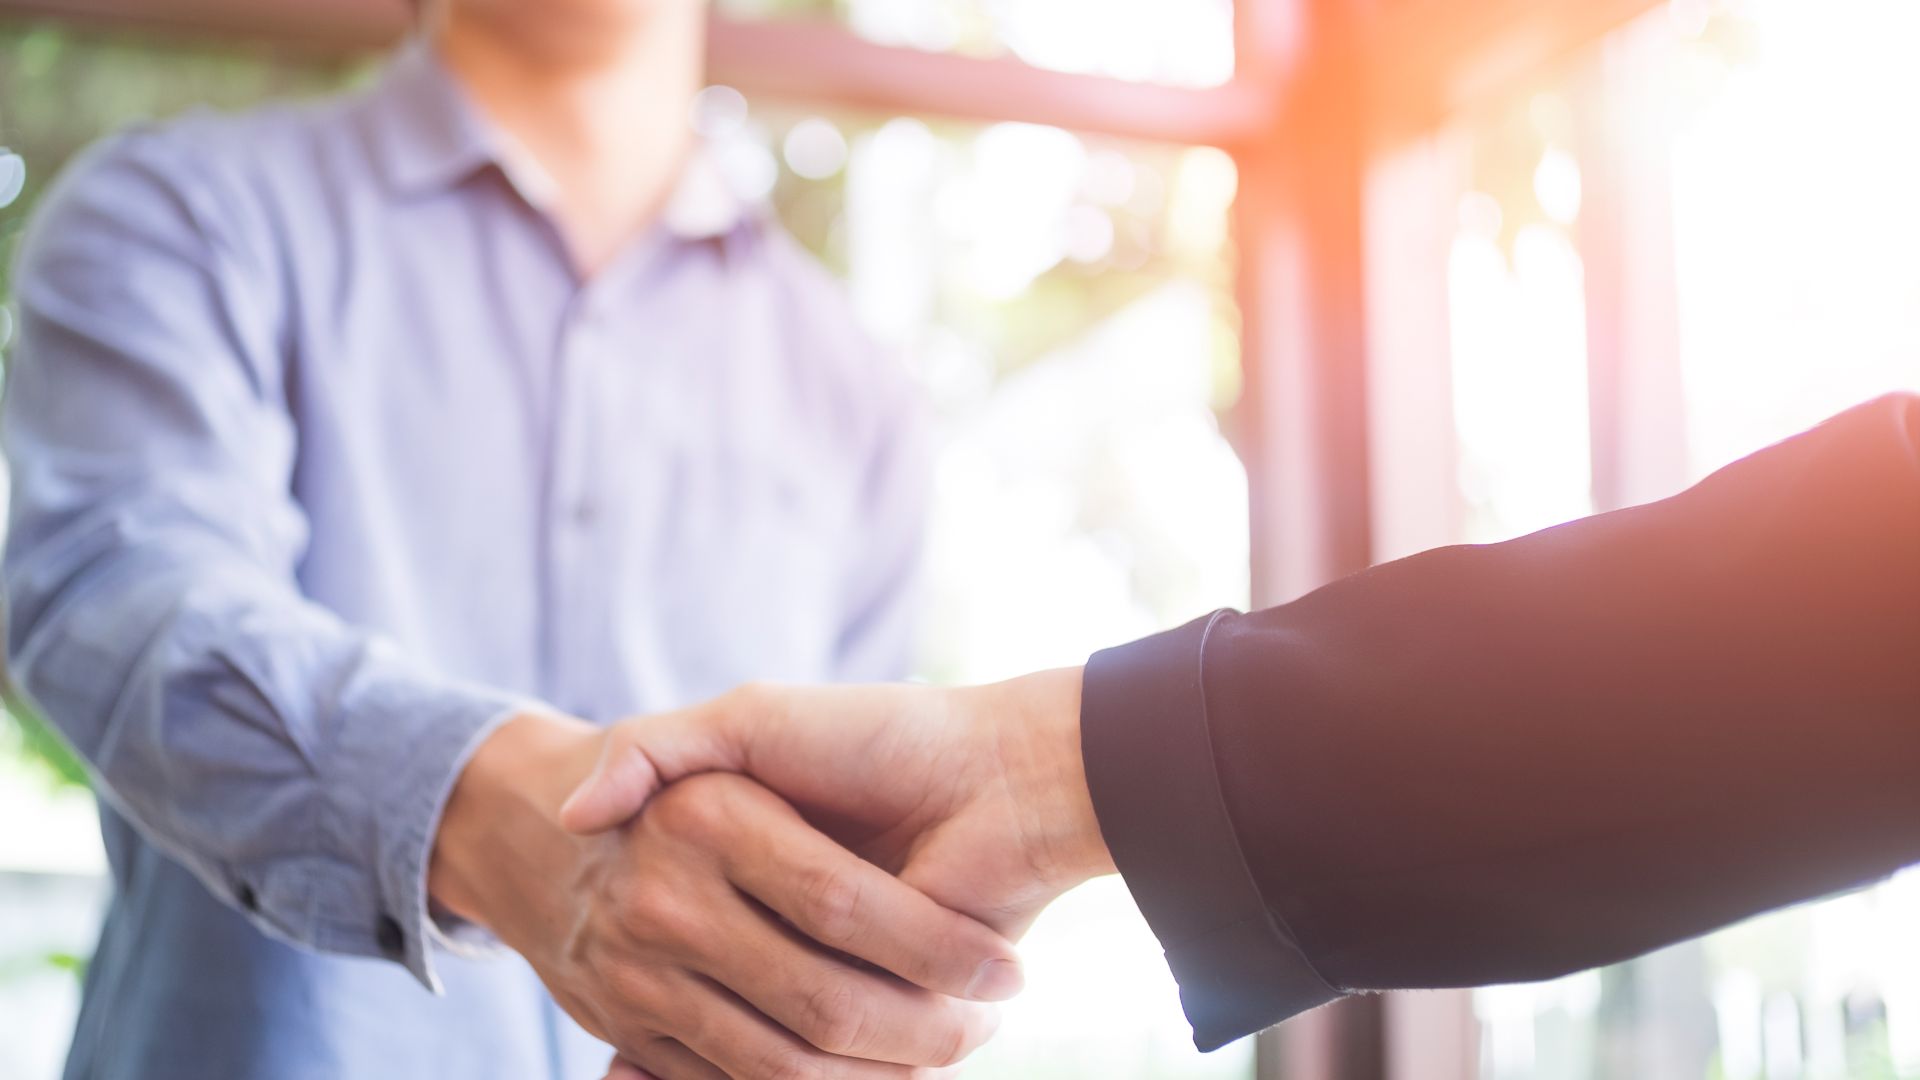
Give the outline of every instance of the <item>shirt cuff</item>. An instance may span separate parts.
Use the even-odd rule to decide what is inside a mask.
[[[451,680],[421,678],[412,670],[388,670],[357,685],[343,706],[348,733],[334,752],[334,799],[354,800],[358,805],[336,808],[337,816],[350,821],[359,815],[373,859],[373,895],[351,897],[353,903],[372,907],[326,913],[336,938],[329,946],[342,951],[381,956],[404,965],[430,992],[442,992],[432,959],[437,947],[458,946],[457,952],[486,944],[491,937],[458,919],[436,918],[428,891],[428,871],[440,820],[454,785],[477,748],[511,717],[542,707],[529,699]]]
[[[1216,770],[1202,677],[1206,641],[1215,624],[1236,614],[1224,610],[1178,629],[1093,655],[1083,675],[1082,748],[1092,801],[1107,845],[1134,898],[1165,951],[1199,1050],[1207,1051],[1345,995],[1318,974],[1295,937],[1264,900],[1245,861]]]

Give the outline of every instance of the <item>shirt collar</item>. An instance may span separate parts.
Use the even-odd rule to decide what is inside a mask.
[[[555,182],[518,143],[487,120],[441,64],[427,41],[412,39],[395,54],[371,95],[369,118],[374,145],[388,183],[397,194],[407,197],[449,189],[487,166],[498,168],[528,205],[543,211],[552,204]],[[663,224],[673,235],[687,239],[719,238],[751,226],[763,217],[765,210],[733,189],[708,146],[697,144],[663,215]]]
[[[370,97],[368,115],[374,146],[390,186],[401,196],[419,195],[451,187],[499,158],[495,132],[466,98],[423,40],[413,39],[394,55]]]

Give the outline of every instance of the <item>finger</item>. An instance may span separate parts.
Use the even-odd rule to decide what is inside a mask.
[[[994,1007],[965,1001],[911,985],[883,972],[861,968],[825,953],[757,905],[736,898],[739,911],[724,914],[728,929],[706,943],[694,965],[765,1015],[816,1048],[831,1054],[924,1067],[943,1067],[958,1063],[990,1038],[999,1025]]]
[[[562,828],[581,834],[601,832],[622,824],[638,813],[648,799],[661,785],[659,774],[637,740],[624,736],[617,727],[606,734],[600,756],[592,772],[564,801],[558,814]]]
[[[720,853],[732,881],[816,942],[873,964],[927,990],[976,1001],[1000,1001],[1014,996],[1024,984],[1018,955],[1007,940],[979,922],[952,911],[843,848],[804,822],[796,812],[768,792],[763,799],[779,805],[765,816],[765,827],[743,830],[738,844]]]
[[[729,1080],[726,1073],[693,1053],[676,1040],[663,1038],[647,1043],[637,1052],[633,1063],[616,1058],[606,1080]]]
[[[610,1065],[602,1080],[662,1080],[662,1078],[646,1071],[622,1059],[616,1057]]]
[[[677,996],[689,1005],[672,1027],[688,1051],[720,1068],[731,1080],[917,1080],[928,1073],[905,1066],[831,1055],[810,1045],[759,1013],[729,991],[708,980],[688,975],[688,992]]]
[[[607,729],[597,765],[562,804],[558,817],[563,828],[580,835],[601,832],[626,823],[667,783],[701,771],[740,771],[743,760],[726,719],[730,714],[715,702],[689,709],[624,721]]]

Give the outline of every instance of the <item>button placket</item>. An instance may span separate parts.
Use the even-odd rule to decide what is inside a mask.
[[[599,381],[601,323],[590,306],[583,305],[568,332],[565,347],[566,390],[561,431],[562,458],[556,471],[556,509],[562,522],[577,533],[593,526],[600,515],[597,494],[590,485],[591,448],[596,435],[595,388]]]
[[[547,571],[552,586],[549,630],[553,642],[549,672],[555,692],[566,689],[576,693],[583,682],[575,665],[581,663],[576,635],[585,632],[595,561],[591,554],[601,513],[598,493],[593,489],[593,448],[597,433],[596,388],[600,383],[603,324],[594,314],[587,294],[581,295],[561,341],[560,380],[549,521],[551,563]]]

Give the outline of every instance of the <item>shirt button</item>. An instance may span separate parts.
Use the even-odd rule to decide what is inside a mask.
[[[590,500],[583,500],[574,504],[569,513],[569,519],[576,528],[588,528],[594,524],[598,515],[598,506]]]
[[[235,886],[235,901],[244,910],[248,912],[258,912],[258,901],[255,889],[249,884],[242,882]]]
[[[405,933],[398,921],[389,916],[383,916],[379,921],[376,928],[376,942],[383,954],[396,959],[404,955],[405,945]]]

